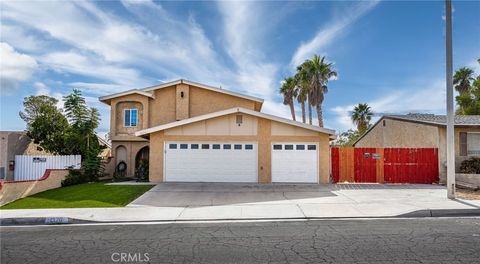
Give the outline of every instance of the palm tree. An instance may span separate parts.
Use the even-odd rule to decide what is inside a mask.
[[[469,83],[474,80],[473,76],[473,72],[474,73],[472,69],[465,67],[463,67],[458,70],[455,73],[453,77],[453,84],[455,85],[455,89],[459,92],[460,95],[463,95],[469,93],[471,88],[471,84]]]
[[[295,79],[291,77],[286,77],[288,78],[285,78],[280,89],[280,92],[283,96],[283,104],[285,105],[289,105],[292,117],[293,120],[296,121],[296,119],[294,107],[294,97],[295,99],[297,95],[296,84]]]
[[[302,123],[306,123],[305,103],[308,102],[309,91],[310,89],[308,76],[303,63],[302,65],[297,67],[297,73],[295,74],[296,86],[297,101],[301,104],[302,116]],[[311,107],[309,107],[310,111],[309,115],[311,116]]]
[[[351,115],[351,119],[353,123],[357,126],[357,130],[361,133],[365,132],[369,126],[373,114],[369,105],[365,103],[364,104],[360,103],[359,104],[355,106]]]
[[[310,85],[311,89],[310,90],[311,104],[316,106],[317,115],[319,127],[323,127],[323,113],[322,106],[324,99],[325,95],[328,91],[328,81],[332,78],[337,76],[337,72],[333,69],[332,64],[325,61],[325,57],[320,58],[317,54],[313,56],[312,60],[309,60],[304,64],[309,77]]]

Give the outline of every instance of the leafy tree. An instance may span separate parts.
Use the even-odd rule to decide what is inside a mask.
[[[337,138],[337,139],[334,144],[338,146],[347,147],[353,146],[353,143],[363,134],[358,131],[359,130],[350,129],[345,132],[341,133]]]
[[[64,97],[64,107],[65,115],[69,120],[72,126],[78,128],[85,124],[88,120],[89,110],[86,104],[85,100],[82,96],[80,91],[74,88],[72,93]]]
[[[296,96],[297,91],[296,88],[296,84],[295,79],[291,77],[286,77],[288,78],[285,78],[280,89],[280,92],[283,96],[283,104],[285,105],[289,105],[292,117],[292,118],[295,122],[296,118],[294,107],[294,99]]]
[[[358,105],[354,106],[353,113],[352,111],[351,118],[352,122],[356,125],[358,131],[362,134],[367,130],[370,124],[373,114],[370,107],[365,103],[366,104],[359,103]]]
[[[27,136],[31,138],[35,143],[40,145],[45,150],[54,154],[65,155],[70,154],[65,145],[65,132],[70,128],[67,120],[55,106],[47,105],[43,105],[35,109],[35,115],[34,119],[30,119],[27,129]],[[27,100],[32,100],[30,96]]]
[[[28,127],[36,119],[38,115],[42,114],[47,108],[50,109],[56,108],[56,104],[58,103],[58,100],[49,96],[42,95],[38,96],[30,96],[25,98],[23,103],[24,107],[24,111],[19,113],[20,117],[26,122]]]
[[[97,109],[88,107],[83,96],[79,90],[74,89],[72,93],[64,97],[64,109],[65,115],[56,107],[57,99],[46,96],[34,96],[26,97],[24,101],[25,110],[19,114],[27,123],[27,135],[49,152],[62,155],[82,155],[82,174],[85,179],[79,179],[79,174],[72,174],[72,179],[65,184],[73,183],[77,183],[83,180],[88,181],[96,180],[103,172],[103,166],[99,155],[103,148],[98,141],[95,131],[99,124],[100,116]]]

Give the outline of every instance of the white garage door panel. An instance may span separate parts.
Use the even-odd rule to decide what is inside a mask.
[[[310,143],[276,143],[272,145],[272,182],[310,183],[318,183],[318,145]],[[282,149],[274,149],[274,145],[280,145]],[[293,145],[293,149],[286,149],[286,145],[291,146]],[[315,149],[309,148],[309,145],[314,146]],[[301,149],[302,145],[304,149]]]
[[[166,181],[175,182],[257,182],[257,157],[258,153],[257,144],[253,143],[219,143],[197,142],[184,143],[174,142],[166,142],[165,169],[165,177]],[[180,144],[188,144],[188,149],[180,149]],[[171,149],[169,144],[176,144],[178,149]],[[198,144],[199,149],[191,149],[192,144]],[[202,144],[208,144],[210,149],[202,149]],[[213,149],[213,144],[220,144],[220,149]],[[242,149],[234,149],[234,145],[241,145]],[[232,149],[225,149],[224,144],[230,145]],[[253,149],[245,149],[245,145],[251,145]]]

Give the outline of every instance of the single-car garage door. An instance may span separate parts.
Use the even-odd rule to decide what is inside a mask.
[[[257,161],[258,149],[256,143],[226,142],[166,142],[165,147],[165,181],[170,182],[248,182],[257,183]]]
[[[318,144],[312,143],[274,143],[272,146],[272,182],[310,183],[318,183],[319,176],[318,175]]]

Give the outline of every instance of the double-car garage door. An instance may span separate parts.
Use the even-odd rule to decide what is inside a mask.
[[[165,181],[170,182],[235,182],[254,183],[258,182],[258,145],[254,142],[166,142],[165,147],[165,161],[164,163]],[[318,146],[314,144],[286,143],[276,143],[271,145],[272,171],[272,182],[293,182],[318,183]]]

